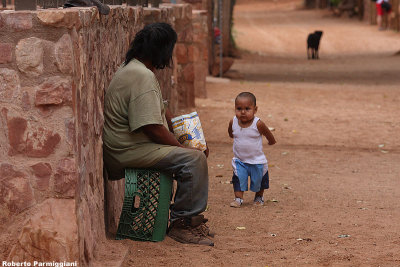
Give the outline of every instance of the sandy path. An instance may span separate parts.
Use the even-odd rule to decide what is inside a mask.
[[[325,12],[297,10],[298,2],[286,0],[277,2],[269,1],[238,1],[235,12],[236,36],[239,46],[252,53],[244,53],[242,59],[235,62],[231,73],[244,77],[225,83],[208,82],[208,99],[197,99],[196,103],[211,152],[209,160],[210,188],[209,209],[205,214],[210,220],[210,225],[218,234],[215,238],[215,247],[178,244],[170,239],[157,243],[123,241],[130,251],[122,266],[400,266],[400,74],[400,57],[392,56],[400,47],[400,34],[391,32],[378,32],[375,27],[353,20],[332,18]],[[245,205],[239,209],[230,208],[229,203],[232,199],[231,173],[231,141],[227,134],[228,120],[233,117],[233,99],[241,91],[255,92],[259,109],[258,116],[275,129],[274,134],[279,143],[271,148],[264,143],[264,150],[270,162],[271,188],[264,194],[267,201],[264,207],[256,208],[251,205],[253,193],[245,193]],[[307,33],[318,28],[324,31],[319,61],[306,61],[305,40]],[[246,227],[242,231],[236,227]]]

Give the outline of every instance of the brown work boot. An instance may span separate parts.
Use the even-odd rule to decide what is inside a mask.
[[[175,240],[179,242],[189,244],[187,243],[203,245],[214,246],[213,241],[206,237],[202,231],[201,225],[193,226],[192,227],[191,222],[187,222],[184,218],[180,218],[171,223],[170,228],[169,226],[168,236]]]
[[[210,237],[214,237],[215,236],[215,232],[210,229],[206,223],[209,220],[205,218],[204,215],[197,215],[192,217],[191,218],[191,226],[194,227],[199,227],[200,230],[205,237],[210,236]]]

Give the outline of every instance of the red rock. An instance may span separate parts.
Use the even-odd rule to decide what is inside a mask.
[[[15,170],[15,166],[3,162],[0,166],[0,207],[4,207],[7,209],[0,212],[0,221],[10,220],[9,216],[16,215],[35,204],[33,193],[28,180],[26,174],[20,171]]]
[[[24,11],[25,12],[15,12],[5,13],[3,16],[6,27],[7,26],[11,27],[13,30],[18,31],[28,30],[32,28],[33,24],[32,23],[32,14]]]
[[[0,64],[8,63],[12,61],[12,45],[9,43],[0,43]]]
[[[24,173],[19,171],[14,170],[14,166],[10,164],[6,163],[1,163],[0,166],[0,180],[10,179],[13,177],[24,177]]]
[[[44,52],[42,41],[41,39],[34,37],[23,39],[18,42],[15,53],[16,57],[16,62],[19,70],[24,73],[31,76],[38,76],[43,73],[43,50]]]
[[[78,177],[76,169],[77,169],[75,159],[73,158],[65,158],[60,161],[54,179],[54,191],[60,194],[65,197],[75,197],[75,188],[77,183]]]
[[[17,118],[12,118],[7,120],[8,133],[8,137],[10,146],[9,151],[9,155],[12,156],[17,154],[24,153],[26,150],[26,134],[25,134],[27,127],[27,122],[24,118],[16,117]]]
[[[0,68],[0,101],[4,102],[5,101],[10,101],[14,95],[15,95],[19,92],[20,88],[20,84],[19,77],[17,72],[13,70],[5,68]]]
[[[35,183],[36,181],[36,188],[40,190],[47,190],[49,186],[49,181],[52,173],[52,169],[50,164],[48,163],[43,163],[41,162],[30,166],[36,178]]]
[[[39,22],[45,25],[56,27],[59,27],[71,29],[75,27],[77,30],[81,28],[82,27],[82,23],[80,19],[79,12],[80,11],[76,9],[58,10],[60,9],[56,10],[52,10],[38,11],[37,15]]]
[[[36,93],[35,104],[36,106],[45,105],[58,105],[62,103],[72,103],[72,85],[70,80],[56,76],[48,79],[40,85]]]
[[[72,43],[71,38],[69,34],[64,34],[55,45],[55,55],[58,68],[62,73],[68,73],[66,74],[72,73],[73,69],[73,56]]]
[[[41,204],[35,207],[35,211],[31,217],[27,220],[25,224],[20,226],[21,232],[17,242],[13,246],[7,260],[16,262],[25,261],[54,262],[71,262],[75,263],[79,258],[79,247],[75,200],[71,199],[48,199]]]
[[[57,133],[54,134],[51,130],[47,130],[41,127],[34,131],[28,132],[26,147],[26,155],[29,157],[39,158],[40,157],[46,157],[54,153],[57,144],[60,142],[61,138],[59,134]]]

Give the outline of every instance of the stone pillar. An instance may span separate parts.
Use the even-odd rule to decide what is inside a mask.
[[[76,153],[74,100],[75,84],[73,75],[74,69],[72,42],[67,27],[76,25],[78,16],[74,16],[68,11],[57,17],[62,21],[67,15],[69,23],[65,23],[65,27],[60,29],[47,27],[46,22],[55,18],[40,12],[21,11],[17,12],[12,11],[0,14],[0,34],[8,38],[0,38],[0,126],[2,130],[0,136],[0,212],[1,230],[0,243],[8,246],[1,248],[0,258],[18,261],[63,261],[79,261],[78,230],[76,212],[76,197],[79,178]]]
[[[175,21],[174,26],[178,36],[177,44],[175,49],[177,66],[177,88],[179,103],[179,108],[195,107],[194,81],[195,77],[194,71],[193,52],[193,37],[192,14],[192,6],[185,4],[176,4],[174,7],[174,13]]]
[[[205,98],[207,97],[206,86],[206,77],[208,73],[208,54],[209,36],[208,31],[207,16],[208,12],[205,10],[193,10],[193,51],[194,71],[195,75],[194,80],[194,89],[196,97]]]

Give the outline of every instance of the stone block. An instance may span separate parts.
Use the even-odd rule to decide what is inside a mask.
[[[7,259],[9,261],[21,262],[22,261],[57,262],[65,261],[70,262],[78,261],[79,257],[78,235],[76,213],[75,200],[59,199],[48,199],[41,204],[35,207],[35,211],[31,217],[24,224],[20,235],[17,242],[13,247]]]
[[[18,42],[16,49],[16,62],[18,67],[20,71],[30,76],[38,76],[43,73],[43,47],[41,39],[34,37],[23,39]]]
[[[24,154],[26,150],[26,138],[27,122],[24,118],[18,117],[14,117],[12,118],[7,118],[8,138],[10,147],[9,148],[9,153],[7,153],[11,156],[18,154]]]
[[[7,220],[11,220],[9,216],[13,216],[18,214],[35,204],[32,188],[30,187],[28,179],[26,174],[20,171],[16,170],[16,166],[6,163],[1,163],[0,166],[0,222],[3,222]]]
[[[49,181],[52,174],[52,169],[50,164],[41,162],[30,166],[35,176],[34,187],[35,188],[39,190],[47,190],[49,186]]]
[[[78,179],[76,162],[74,158],[65,158],[60,160],[58,164],[57,170],[54,179],[54,191],[64,197],[75,197],[75,189]]]
[[[69,34],[64,34],[55,45],[55,55],[58,68],[62,73],[70,74],[73,70],[73,54],[72,43],[71,38]]]
[[[0,64],[8,63],[12,61],[12,44],[8,43],[0,43]]]
[[[33,27],[32,18],[32,14],[33,13],[24,11],[22,12],[14,12],[6,13],[2,14],[5,25],[9,27],[15,31],[22,31],[31,29]]]
[[[80,19],[79,11],[78,9],[70,8],[71,9],[53,10],[49,10],[39,11],[37,14],[37,18],[40,20],[38,21],[44,25],[50,26],[66,28],[71,29],[75,27],[77,30],[81,28],[82,27],[82,23]],[[91,9],[95,10],[94,8]]]
[[[61,136],[57,133],[53,133],[53,131],[40,127],[35,130],[29,130],[27,135],[26,146],[26,156],[31,157],[37,158],[46,157],[54,153],[58,144],[61,140]]]
[[[36,106],[47,105],[58,105],[63,103],[68,104],[72,104],[72,85],[71,80],[63,78],[58,76],[54,76],[47,79],[41,84],[36,92],[35,103]]]
[[[0,102],[11,102],[11,101],[13,97],[18,95],[20,90],[20,81],[18,73],[14,70],[5,68],[0,68]]]

